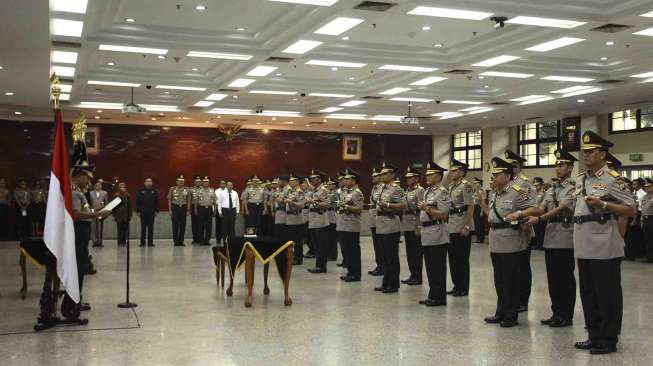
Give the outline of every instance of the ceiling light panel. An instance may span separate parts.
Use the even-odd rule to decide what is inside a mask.
[[[392,101],[411,102],[417,102],[424,103],[433,102],[433,99],[419,98],[399,97],[394,97],[389,99]]]
[[[258,94],[277,95],[295,95],[298,93],[294,91],[283,91],[263,90],[252,90],[248,92],[251,94]]]
[[[494,14],[490,13],[477,11],[472,11],[456,9],[433,7],[423,6],[419,6],[411,10],[406,14],[413,15],[419,15],[437,17],[452,18],[457,19],[478,20],[482,20],[488,18]]]
[[[393,115],[376,115],[369,118],[370,120],[383,121],[399,122],[405,116]]]
[[[521,102],[529,100],[538,99],[540,99],[548,96],[544,95],[529,95],[527,96],[526,96],[518,98],[510,99],[510,101],[517,102]]]
[[[360,68],[366,66],[366,64],[364,63],[345,62],[341,61],[321,60],[313,60],[313,59],[306,62],[306,64],[311,65],[324,66],[339,67]]]
[[[477,101],[456,100],[455,100],[445,100],[441,102],[444,104],[454,104],[473,105],[478,105],[483,104],[483,102]]]
[[[653,17],[653,11],[651,11],[644,14],[639,15],[642,17]]]
[[[82,101],[79,107],[83,108],[100,109],[122,109],[123,104],[121,103],[116,103],[98,102],[94,102]]]
[[[557,76],[554,75],[550,76],[542,77],[541,80],[558,81],[579,82],[589,82],[594,80],[596,79],[590,78],[577,77],[561,76]]]
[[[537,26],[570,29],[586,24],[586,22],[581,22],[577,21],[560,19],[548,18],[544,18],[524,16],[518,16],[509,20],[505,23]]]
[[[179,111],[179,107],[172,105],[159,105],[145,104],[141,104],[142,107],[146,108],[147,111],[168,112],[174,112]]]
[[[551,100],[555,98],[549,96],[545,96],[545,97],[533,99],[530,99],[519,103],[518,105],[526,105],[538,103]]]
[[[354,97],[354,95],[348,94],[327,93],[326,93],[310,93],[309,96],[320,97],[342,98],[350,98]]]
[[[597,92],[603,90],[599,88],[587,88],[585,89],[579,90],[563,94],[562,97],[563,98],[580,95],[592,93]]]
[[[482,106],[478,106],[474,107],[470,107],[458,110],[461,112],[470,112],[479,110],[488,109],[488,107]]]
[[[219,108],[218,108],[215,108],[208,112],[214,114],[236,115],[250,115],[253,113],[252,110],[242,109]]]
[[[75,75],[75,69],[74,67],[62,66],[52,66],[51,69],[51,73],[55,73],[57,76],[62,77],[74,77]]]
[[[433,77],[428,77],[414,82],[409,85],[420,86],[425,86],[433,84],[443,80],[444,80],[448,79],[444,77],[432,76]]]
[[[534,46],[526,49],[527,51],[542,52],[547,52],[559,48],[578,43],[584,41],[585,39],[570,37],[563,37],[558,39],[547,42],[540,44]]]
[[[640,74],[632,75],[629,77],[636,78],[648,78],[653,77],[653,72],[648,72]]]
[[[529,78],[533,76],[533,74],[516,73],[504,72],[488,71],[480,74],[480,75],[485,76],[499,77],[514,78],[521,78],[519,79]]]
[[[301,112],[291,111],[268,110],[264,110],[260,115],[266,116],[287,117],[301,117]]]
[[[278,67],[268,66],[257,66],[254,68],[245,75],[250,76],[266,76],[272,72],[278,69]]]
[[[243,61],[245,60],[249,60],[254,56],[250,55],[219,52],[201,51],[194,50],[190,50],[187,55],[188,57],[211,58],[218,59],[239,60]]]
[[[409,88],[405,88],[399,87],[397,88],[392,88],[379,93],[379,94],[384,95],[393,95],[408,91],[412,90]]]
[[[207,88],[199,87],[180,86],[170,85],[158,85],[157,84],[156,89],[176,90],[197,91],[205,91],[206,89]]]
[[[169,52],[167,49],[149,48],[142,47],[124,46],[119,45],[99,44],[99,50],[120,52],[135,53],[146,54],[165,55]]]
[[[384,70],[406,71],[417,72],[432,72],[437,70],[437,68],[420,67],[416,66],[396,65],[384,65],[378,68]]]
[[[299,40],[281,52],[285,53],[296,54],[303,54],[321,45],[323,42],[318,41],[306,40]]]
[[[68,84],[60,84],[59,86],[61,90],[62,93],[70,93],[72,89],[72,85]]]
[[[206,97],[205,100],[215,101],[219,101],[222,100],[228,96],[227,94],[213,93]]]
[[[488,59],[472,65],[472,66],[483,67],[489,67],[519,59],[520,57],[508,55],[502,55],[489,59]]]
[[[113,86],[132,87],[137,88],[141,86],[141,84],[137,83],[122,82],[102,81],[93,80],[89,80],[88,83],[90,85],[98,85]]]
[[[653,36],[653,28],[648,28],[641,31],[633,33],[635,35],[652,36]]]
[[[252,79],[238,78],[230,83],[228,86],[231,87],[236,87],[240,88],[242,87],[246,87],[255,82],[257,80]]]
[[[443,117],[451,115],[461,115],[461,113],[455,112],[440,112],[438,113],[433,114],[430,116],[439,117]]]
[[[471,111],[467,114],[471,115],[483,113],[489,112],[495,110],[492,108],[482,108]]]
[[[87,7],[87,0],[50,0],[50,7],[51,11],[72,13],[81,14],[85,14]]]
[[[339,17],[326,24],[314,32],[316,34],[337,36],[349,30],[358,25],[364,21],[363,19],[343,17]]]
[[[327,118],[342,119],[355,119],[353,120],[365,119],[367,115],[363,114],[344,114],[334,113],[336,114],[331,114],[326,116]]]
[[[551,92],[551,93],[560,94],[564,94],[573,92],[581,90],[593,88],[591,86],[583,85],[577,85],[579,86],[575,86],[557,90]]]
[[[204,100],[203,101],[199,101],[194,104],[193,106],[198,107],[208,107],[214,104],[216,102],[212,101]]]
[[[51,62],[56,63],[72,64],[76,64],[78,56],[77,52],[62,51],[54,50],[52,51],[51,52]]]
[[[63,19],[56,18],[52,18],[50,22],[50,31],[52,35],[74,37],[81,37],[83,30],[83,22],[79,21]]]
[[[62,101],[69,101],[70,99],[70,94],[66,93],[61,93],[59,97],[59,100]]]
[[[268,1],[279,2],[298,4],[314,5],[318,6],[330,6],[334,4],[340,0],[270,0]]]
[[[336,107],[329,107],[321,110],[318,112],[325,113],[332,113],[343,109],[344,108]]]
[[[455,113],[450,113],[443,116],[438,119],[443,120],[453,118],[460,117],[464,115],[463,113],[453,112]]]
[[[341,107],[355,107],[366,103],[366,101],[362,101],[355,100],[351,101],[350,101],[340,104]]]

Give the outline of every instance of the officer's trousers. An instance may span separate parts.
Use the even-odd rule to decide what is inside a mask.
[[[200,243],[201,241],[201,237],[199,228],[200,226],[199,219],[199,215],[195,213],[195,209],[199,206],[195,205],[192,205],[191,208],[191,214],[190,212],[191,220],[192,241],[195,245],[195,243]]]
[[[531,292],[532,281],[531,258],[531,249],[527,249],[521,252],[521,268],[520,272],[521,276],[520,285],[519,296],[520,306],[528,306]]]
[[[376,233],[376,227],[372,227],[370,228],[371,232],[373,245],[376,267],[376,269],[383,271],[384,266],[383,255],[383,249]],[[375,218],[370,218],[373,219]]]
[[[172,223],[173,239],[174,245],[183,245],[186,225],[186,221],[187,209],[186,205],[178,205],[172,204],[172,211],[171,215]]]
[[[246,228],[255,228],[256,232],[260,232],[261,228],[261,221],[262,223],[261,216],[262,204],[252,203],[247,203],[248,216],[246,218]]]
[[[442,303],[446,303],[446,287],[447,283],[446,279],[447,269],[447,256],[448,244],[442,245],[428,245],[422,247],[429,286],[428,300],[429,299]]]
[[[328,255],[329,251],[328,236],[328,226],[320,228],[313,228],[309,229],[309,234],[311,237],[311,242],[315,250],[316,261],[315,266],[316,268],[326,270],[327,268]]]
[[[396,233],[380,234],[377,233],[377,237],[383,250],[384,268],[384,273],[382,285],[383,289],[397,289],[400,287],[399,278],[400,271],[399,252],[399,244],[401,232],[394,232]]]
[[[336,224],[332,222],[329,226],[328,234],[329,252],[328,259],[334,261],[338,259],[338,241],[339,236],[336,230]],[[342,245],[341,247],[341,253],[342,251]]]
[[[407,264],[410,272],[410,279],[414,279],[420,282],[422,281],[423,264],[423,254],[422,249],[421,238],[417,236],[415,231],[405,231],[403,232],[405,240]]]
[[[545,258],[548,286],[553,316],[565,320],[572,321],[573,319],[576,296],[576,281],[574,273],[575,263],[573,248],[566,249],[564,248],[545,248]]]
[[[361,257],[360,236],[360,232],[353,232],[341,231],[340,234],[341,245],[343,252],[343,258],[346,258],[347,276],[357,279],[361,279]]]
[[[579,281],[579,286],[586,327],[591,341],[608,345],[615,345],[618,341],[618,336],[621,330],[623,307],[621,280],[621,258],[600,260],[596,259],[578,259]]]
[[[466,293],[469,291],[470,273],[470,266],[469,262],[471,247],[471,234],[464,236],[456,233],[454,234],[450,234],[450,244],[448,247],[448,254],[451,278],[454,286],[453,289],[456,292]]]
[[[198,243],[205,245],[209,245],[211,239],[212,227],[213,207],[206,207],[198,206]]]
[[[287,240],[291,240],[295,242],[294,251],[294,260],[296,264],[303,264],[304,253],[303,252],[303,247],[305,228],[305,224],[298,224],[296,225],[285,225],[285,233]]]
[[[520,284],[522,264],[523,252],[516,252],[512,253],[490,253],[493,266],[495,288],[497,295],[497,303],[495,315],[507,321],[518,320],[518,310],[520,303]]]

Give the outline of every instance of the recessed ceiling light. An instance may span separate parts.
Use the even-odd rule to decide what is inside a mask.
[[[356,129],[356,126],[353,126],[350,128],[355,129]]]
[[[652,36],[653,36],[653,28],[649,28],[633,33],[635,35]]]
[[[261,125],[261,122],[258,122],[255,124],[260,125]]]
[[[160,59],[166,59],[166,56],[164,55],[158,55],[157,58]]]
[[[590,78],[577,77],[559,76],[555,76],[554,75],[550,76],[542,77],[541,80],[558,81],[580,82],[589,82],[594,80],[596,79]]]
[[[392,121],[397,122],[401,120],[404,116],[394,115],[375,115],[370,118],[371,120],[384,121]]]
[[[376,122],[372,122],[373,125],[376,125],[378,123]]]
[[[332,113],[343,109],[344,108],[334,107],[329,107],[321,110],[318,112],[325,113]]]
[[[444,77],[433,76],[422,79],[421,79],[410,84],[410,85],[419,86],[426,86],[444,80],[448,79]]]
[[[135,19],[133,18],[125,18],[124,21],[130,23],[134,23],[135,21]]]
[[[319,93],[310,93],[309,96],[322,97],[342,98],[350,98],[354,97],[354,95],[348,94],[327,93],[321,93],[317,92]]]
[[[180,90],[197,91],[205,91],[206,89],[207,88],[199,87],[180,86],[168,85],[156,85],[156,89]]]
[[[75,68],[73,67],[61,66],[56,66],[56,65],[51,67],[51,73],[56,73],[57,76],[62,77],[74,77],[75,73]]]
[[[484,85],[485,90],[486,89],[489,88],[489,85]]]
[[[547,96],[540,98],[531,99],[518,103],[518,105],[526,105],[538,103],[551,100],[553,99],[553,97]]]
[[[152,122],[153,121],[154,121],[158,120],[154,117],[151,117]]]
[[[456,100],[445,100],[441,102],[444,104],[459,104],[476,105],[483,104],[483,102],[478,101],[474,101]]]
[[[137,88],[141,86],[141,84],[137,83],[121,82],[101,81],[93,80],[89,80],[88,83],[90,85],[99,85],[114,86],[133,87]]]
[[[431,29],[431,27],[427,25],[425,25],[421,27],[422,31],[430,31]]]
[[[140,47],[124,46],[118,45],[100,44],[98,49],[101,50],[134,53],[147,54],[166,55],[169,51],[166,49],[148,48]]]
[[[214,104],[215,103],[214,101],[202,100],[203,101],[199,101],[194,104],[195,107],[208,107]]]
[[[445,8],[431,7],[425,6],[419,6],[406,13],[412,15],[418,15],[438,17],[452,18],[457,19],[478,20],[482,20],[487,18],[493,15],[492,13],[473,11],[462,10]]]
[[[574,44],[584,41],[585,39],[570,37],[563,37],[558,39],[539,44],[526,49],[528,51],[541,52],[545,52],[553,50],[559,48]]]
[[[442,48],[443,46],[443,44],[439,43],[437,43],[433,46],[437,48]]]
[[[299,4],[313,5],[322,6],[330,6],[339,1],[337,0],[268,0],[270,1],[281,2]]]
[[[653,17],[653,11],[651,11],[644,14],[639,15],[642,17]]]
[[[50,31],[52,35],[74,37],[81,37],[83,31],[83,27],[84,23],[81,21],[77,21],[65,19],[52,18],[50,24]]]
[[[509,100],[515,102],[520,102],[535,99],[540,99],[546,97],[546,95],[529,95],[527,96],[511,99]]]
[[[22,112],[19,111],[15,111],[14,114],[17,115],[22,115]]]
[[[113,62],[107,62],[107,65],[110,66],[115,66],[115,63]]]
[[[349,36],[345,36],[341,38],[342,40],[346,41],[350,40],[350,37]]]
[[[420,126],[419,128],[420,130],[424,130],[426,128],[424,126]]]
[[[235,29],[238,31],[244,31],[247,29],[244,27],[236,27]]]
[[[508,55],[502,55],[496,57],[479,62],[472,65],[472,66],[483,67],[489,67],[519,59],[520,57]]]
[[[195,71],[195,72],[199,71],[199,68],[196,67],[191,69],[193,70],[191,71]]]
[[[0,66],[0,70],[1,70],[5,67],[2,66]]]
[[[485,79],[485,77],[483,76],[478,76],[478,79],[481,80]]]
[[[353,77],[348,77],[348,80],[355,80],[355,78]]]
[[[411,90],[410,88],[406,88],[399,87],[395,88],[392,88],[379,93],[379,94],[384,95],[393,95],[397,94]]]
[[[53,63],[57,63],[74,64],[77,62],[78,54],[77,52],[62,51],[54,50],[52,51],[51,52],[51,60]]]
[[[248,55],[219,52],[215,52],[201,51],[192,50],[188,52],[187,56],[190,57],[213,58],[220,59],[243,60],[249,60],[254,56]]]
[[[274,118],[271,118],[272,121],[276,121],[276,117],[272,117]]]
[[[583,103],[586,101],[583,99],[578,99],[577,102],[579,103]]]
[[[341,114],[335,113],[337,114],[331,114],[326,117],[338,119],[356,119],[354,120],[361,119],[365,119],[366,115],[362,114]]]
[[[284,74],[280,73],[277,73],[274,75],[278,76],[282,76]]]
[[[214,114],[239,115],[249,115],[253,113],[252,110],[242,109],[221,108],[215,108],[208,112]]]
[[[87,0],[51,0],[50,2],[51,10],[58,12],[64,12],[80,14],[85,14],[87,7]]]
[[[298,54],[303,54],[317,47],[323,43],[319,41],[305,40],[299,40],[288,47],[281,52],[285,53]]]
[[[102,110],[97,110],[97,113],[102,113]]]
[[[93,117],[96,119],[100,119],[102,117],[98,116]]]
[[[234,99],[238,99],[239,98],[238,95],[233,95],[232,98]]]
[[[433,99],[419,98],[399,97],[394,97],[389,99],[392,101],[411,102],[418,102],[424,103],[433,102]]]
[[[179,107],[172,105],[161,105],[145,104],[140,105],[145,108],[149,111],[173,112],[179,111]]]
[[[532,74],[516,73],[505,72],[487,71],[489,72],[484,72],[480,75],[487,76],[499,77],[514,78],[529,78],[533,76]]]
[[[488,107],[482,106],[477,106],[473,107],[470,107],[458,110],[461,112],[470,112],[478,110],[486,109]]]
[[[230,83],[228,86],[231,87],[246,87],[251,84],[255,82],[257,80],[252,79],[238,78]]]
[[[407,71],[418,72],[432,72],[438,69],[436,68],[420,67],[416,66],[398,65],[384,65],[380,67],[379,68],[379,69],[384,70]]]
[[[213,93],[215,94],[211,94],[205,98],[206,100],[215,101],[219,101],[227,97],[229,95],[225,94]]]
[[[313,59],[308,61],[305,63],[309,65],[326,66],[337,67],[341,67],[360,68],[366,66],[366,64],[364,63],[345,62],[341,61],[321,60],[315,60]]]
[[[164,91],[164,94],[168,95],[171,93],[168,91]]]
[[[440,112],[438,113],[433,114],[430,116],[438,117],[442,117],[454,114],[460,114],[462,113],[454,112]]]
[[[266,110],[261,113],[261,115],[266,116],[291,117],[301,117],[301,112],[292,111],[272,110]]]
[[[532,17],[526,16],[518,16],[508,20],[506,23],[536,26],[549,27],[570,29],[586,24],[586,22],[582,22],[576,21],[559,19],[547,18]]]
[[[588,88],[586,89],[580,90],[572,92],[567,93],[562,95],[562,98],[570,97],[574,96],[587,94],[597,92],[602,90],[599,88]]]
[[[330,35],[336,36],[341,34],[345,32],[365,21],[363,19],[343,17],[338,17],[320,28],[314,32],[315,34]]]
[[[279,95],[295,95],[298,93],[294,91],[284,91],[264,90],[252,90],[248,92],[251,94],[260,94]]]
[[[592,88],[591,86],[583,85],[577,85],[579,86],[575,86],[561,89],[552,91],[551,93],[560,94],[564,94]]]
[[[604,56],[599,59],[602,61],[607,61],[608,59],[608,58]]]
[[[361,105],[366,103],[366,101],[362,101],[352,100],[354,101],[350,101],[340,104],[340,106],[345,107],[353,107]]]
[[[306,124],[305,127],[310,127],[310,124]]]
[[[606,44],[606,46],[610,47],[615,45],[615,42],[613,41],[607,41]]]
[[[493,108],[479,108],[481,109],[477,109],[468,113],[470,115],[478,114],[488,112],[494,110]]]
[[[254,68],[245,75],[249,76],[266,76],[277,69],[277,67],[267,66],[257,66]]]
[[[457,112],[451,112],[453,113],[448,113],[439,118],[441,120],[449,119],[452,118],[456,118],[464,115],[463,113]]]
[[[332,72],[333,71],[337,71],[339,69],[336,67],[331,67]]]
[[[5,92],[5,96],[12,96],[15,94],[12,92]]]
[[[207,10],[207,6],[205,5],[199,4],[195,6],[195,10],[199,11],[203,11]]]

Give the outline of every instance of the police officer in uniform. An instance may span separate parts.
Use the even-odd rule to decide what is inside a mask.
[[[343,256],[346,260],[347,275],[339,277],[346,282],[358,282],[361,278],[361,251],[360,244],[361,214],[364,208],[364,198],[363,194],[358,187],[358,182],[360,178],[360,174],[352,169],[346,169],[344,173],[344,183],[346,188],[341,194],[337,205],[339,216],[338,228],[340,232],[340,238],[343,251]]]
[[[574,217],[574,254],[578,261],[580,295],[589,339],[575,344],[578,349],[589,350],[593,354],[605,354],[615,352],[621,327],[623,304],[621,282],[621,261],[624,254],[624,241],[619,232],[617,216],[632,217],[635,213],[635,202],[626,185],[619,179],[619,173],[608,168],[605,163],[606,152],[613,144],[592,131],[586,131],[583,135],[581,148],[583,162],[588,170],[578,177],[574,194],[576,198]]]
[[[376,222],[377,238],[380,242],[380,246],[383,250],[384,268],[384,272],[382,286],[375,288],[375,291],[379,291],[383,293],[397,293],[400,286],[399,276],[400,272],[399,251],[399,244],[401,232],[401,221],[399,215],[407,208],[405,193],[403,189],[395,183],[395,172],[399,171],[396,167],[384,162],[380,170],[382,186],[377,203]]]
[[[419,216],[418,202],[423,201],[425,189],[419,185],[421,173],[408,166],[404,176],[407,184],[406,195],[407,208],[403,213],[401,220],[402,230],[406,244],[406,254],[408,267],[410,271],[410,276],[405,280],[400,282],[409,285],[421,285],[422,281],[423,255],[421,242],[418,229],[418,214]]]
[[[272,207],[274,219],[274,236],[284,241],[289,240],[286,230],[286,205],[285,201],[289,193],[290,189],[288,184],[289,176],[280,176],[276,178],[278,183],[272,198],[273,202]],[[296,243],[296,249],[299,244]]]
[[[336,234],[335,232],[337,242],[340,247],[340,251],[342,254],[342,261],[336,266],[346,268],[346,251],[344,247],[341,238],[341,234],[340,227],[342,223],[341,216],[336,207],[335,213],[336,226],[335,228]],[[336,206],[341,197],[345,192],[347,188],[345,184],[345,172],[337,172],[335,197],[331,199],[336,199]]]
[[[537,196],[537,191],[529,178],[522,173],[522,166],[527,160],[510,150],[506,150],[504,156],[504,160],[512,164],[514,173],[514,183],[518,185],[522,188],[522,192],[525,192],[535,204]],[[520,301],[519,312],[523,312],[527,311],[531,292],[532,280],[532,273],[530,261],[531,255],[530,248],[526,248],[522,253],[521,261],[522,265],[520,287]],[[534,235],[534,229],[529,229],[529,247],[530,245],[530,240]]]
[[[457,297],[469,295],[470,269],[469,260],[471,248],[471,233],[474,229],[474,192],[473,185],[465,178],[468,168],[468,164],[452,159],[450,166],[450,174],[452,181],[449,188],[452,204],[448,220],[448,227],[450,238],[448,249],[448,253],[451,277],[454,287],[446,293]]]
[[[194,177],[194,186],[190,190],[190,198],[191,202],[190,211],[191,219],[192,239],[192,244],[197,244],[201,243],[201,237],[199,228],[200,226],[197,212],[198,212],[197,208],[199,196],[202,188],[202,178],[199,174]]]
[[[433,162],[427,162],[425,171],[427,187],[423,196],[419,198],[418,209],[419,207],[420,235],[429,286],[429,293],[426,299],[418,302],[429,307],[446,305],[446,267],[447,249],[450,238],[446,222],[452,205],[449,191],[441,185],[443,175],[446,170]]]
[[[574,273],[575,266],[573,244],[573,217],[575,205],[574,194],[575,182],[570,178],[577,160],[574,156],[565,150],[557,150],[555,154],[556,158],[556,175],[558,179],[552,187],[548,189],[539,205],[542,215],[531,217],[525,226],[530,226],[545,222],[546,228],[543,242],[549,293],[551,302],[552,316],[540,322],[551,327],[567,327],[572,325],[576,296],[576,281]]]
[[[641,200],[641,225],[644,235],[645,246],[647,258],[647,262],[653,262],[653,178],[646,178],[643,185],[643,188],[646,193]]]
[[[383,276],[383,256],[382,258],[383,251],[376,233],[376,221],[377,203],[379,199],[381,190],[383,185],[380,182],[380,169],[375,167],[372,171],[372,186],[370,196],[369,211],[370,229],[371,231],[376,267],[367,273],[373,276]]]
[[[328,261],[337,261],[338,257],[338,243],[337,220],[337,207],[339,196],[337,187],[338,183],[329,177],[325,183],[329,191],[329,200],[330,204],[328,209],[329,225],[329,250]]]
[[[327,273],[327,263],[329,251],[328,242],[328,237],[329,219],[327,213],[330,203],[329,192],[325,185],[322,184],[322,180],[325,175],[323,172],[313,169],[309,177],[311,186],[313,187],[311,194],[307,199],[307,204],[309,209],[308,224],[309,234],[311,237],[311,242],[315,251],[316,261],[314,268],[307,270],[312,273]]]
[[[256,174],[250,178],[251,183],[243,193],[243,200],[245,203],[245,209],[247,232],[255,234],[259,233],[261,226],[264,198],[264,189],[261,185],[261,180]]]
[[[535,201],[533,197],[514,181],[515,172],[512,164],[496,156],[492,161],[492,173],[494,177],[495,188],[490,197],[488,218],[490,225],[489,247],[494,273],[494,280],[497,296],[497,305],[495,314],[484,319],[488,323],[500,323],[501,327],[512,327],[518,324],[518,312],[520,300],[520,286],[523,253],[528,247],[530,235],[520,224],[520,219],[538,213],[534,207]]]
[[[214,190],[210,186],[210,179],[208,176],[204,176],[202,180],[202,186],[199,191],[196,192],[197,200],[195,207],[197,211],[196,214],[198,218],[198,229],[199,243],[202,245],[210,245],[211,236],[213,225],[212,220],[217,202]]]
[[[187,214],[191,209],[191,190],[184,186],[185,179],[183,174],[178,174],[176,181],[176,185],[170,188],[167,195],[169,212],[171,213],[173,238],[174,246],[184,246],[184,240]]]
[[[299,265],[303,264],[303,245],[305,228],[304,230],[304,220],[302,212],[306,202],[304,193],[300,186],[300,180],[301,178],[293,174],[290,174],[289,179],[289,187],[285,195],[285,211],[286,233],[288,240],[292,240],[295,244],[293,265]]]

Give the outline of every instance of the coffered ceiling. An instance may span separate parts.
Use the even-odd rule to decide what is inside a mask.
[[[220,123],[238,123],[246,127],[374,132],[444,134],[468,128],[518,124],[527,119],[607,112],[632,104],[646,104],[651,98],[653,70],[653,33],[652,0],[558,0],[536,1],[512,0],[387,0],[388,7],[358,0],[52,0],[6,0],[0,7],[0,117],[15,119],[49,119],[48,76],[53,67],[75,68],[58,70],[64,84],[72,86],[64,109],[69,116],[82,112],[101,123],[135,123],[202,126]],[[121,104],[130,102],[132,85],[135,103],[147,108],[147,113],[122,113]],[[421,117],[419,126],[400,125],[397,119],[408,114],[408,101],[412,101],[411,115]],[[495,17],[505,17],[504,27],[496,25]],[[605,31],[595,29],[612,23]]]

